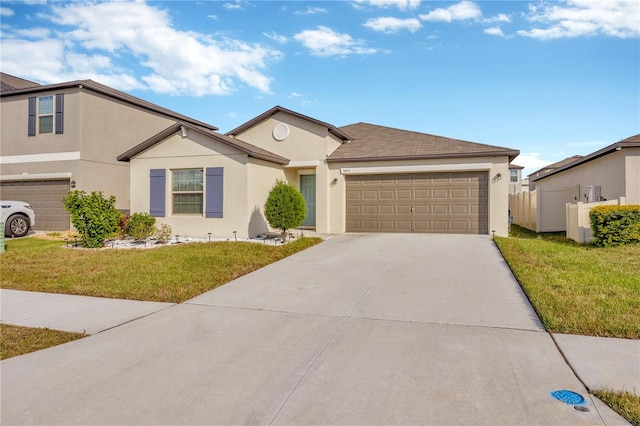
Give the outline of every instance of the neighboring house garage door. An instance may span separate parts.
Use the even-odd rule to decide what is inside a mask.
[[[36,217],[36,223],[33,229],[50,231],[59,230],[70,230],[70,218],[62,202],[62,198],[67,195],[70,188],[70,183],[69,179],[62,179],[60,180],[7,181],[1,182],[1,198],[4,200],[10,200],[23,201],[29,203],[33,207]]]
[[[488,172],[452,172],[447,173],[396,174],[382,175],[346,175],[347,202],[346,232],[404,232],[488,234]]]

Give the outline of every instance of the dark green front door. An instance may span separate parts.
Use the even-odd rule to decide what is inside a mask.
[[[300,175],[300,190],[306,202],[306,216],[302,226],[309,227],[315,227],[316,223],[316,175]]]

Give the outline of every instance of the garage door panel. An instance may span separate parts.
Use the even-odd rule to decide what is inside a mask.
[[[430,232],[453,233],[488,233],[488,187],[488,174],[484,172],[454,172],[450,173],[429,173],[415,174],[347,176],[347,232]],[[369,208],[365,216],[363,207],[376,205],[378,209]]]
[[[70,229],[70,220],[69,215],[64,207],[62,199],[67,195],[70,188],[70,183],[69,179],[63,179],[59,180],[10,181],[1,183],[0,198],[7,200],[14,200],[23,201],[31,204],[36,215],[36,221],[34,229],[38,230],[57,231]]]

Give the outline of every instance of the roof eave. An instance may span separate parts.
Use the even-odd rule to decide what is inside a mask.
[[[327,163],[365,162],[384,161],[397,161],[420,160],[431,159],[454,158],[490,157],[503,156],[508,156],[510,161],[518,155],[519,155],[519,151],[506,151],[504,152],[469,153],[447,154],[417,155],[391,156],[367,157],[335,158],[330,157],[326,159]]]

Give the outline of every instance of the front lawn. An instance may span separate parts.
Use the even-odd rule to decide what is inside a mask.
[[[179,303],[222,285],[232,280],[318,243],[322,239],[305,237],[284,245],[277,246],[250,242],[218,242],[181,244],[151,249],[77,249],[65,248],[64,242],[30,238],[6,240],[6,252],[1,255],[2,267],[1,288],[23,290],[128,299]]]
[[[640,338],[640,244],[606,248],[599,248],[588,245],[581,245],[557,235],[539,237],[513,225],[513,234],[519,238],[495,238],[496,244],[549,332],[636,339]]]

